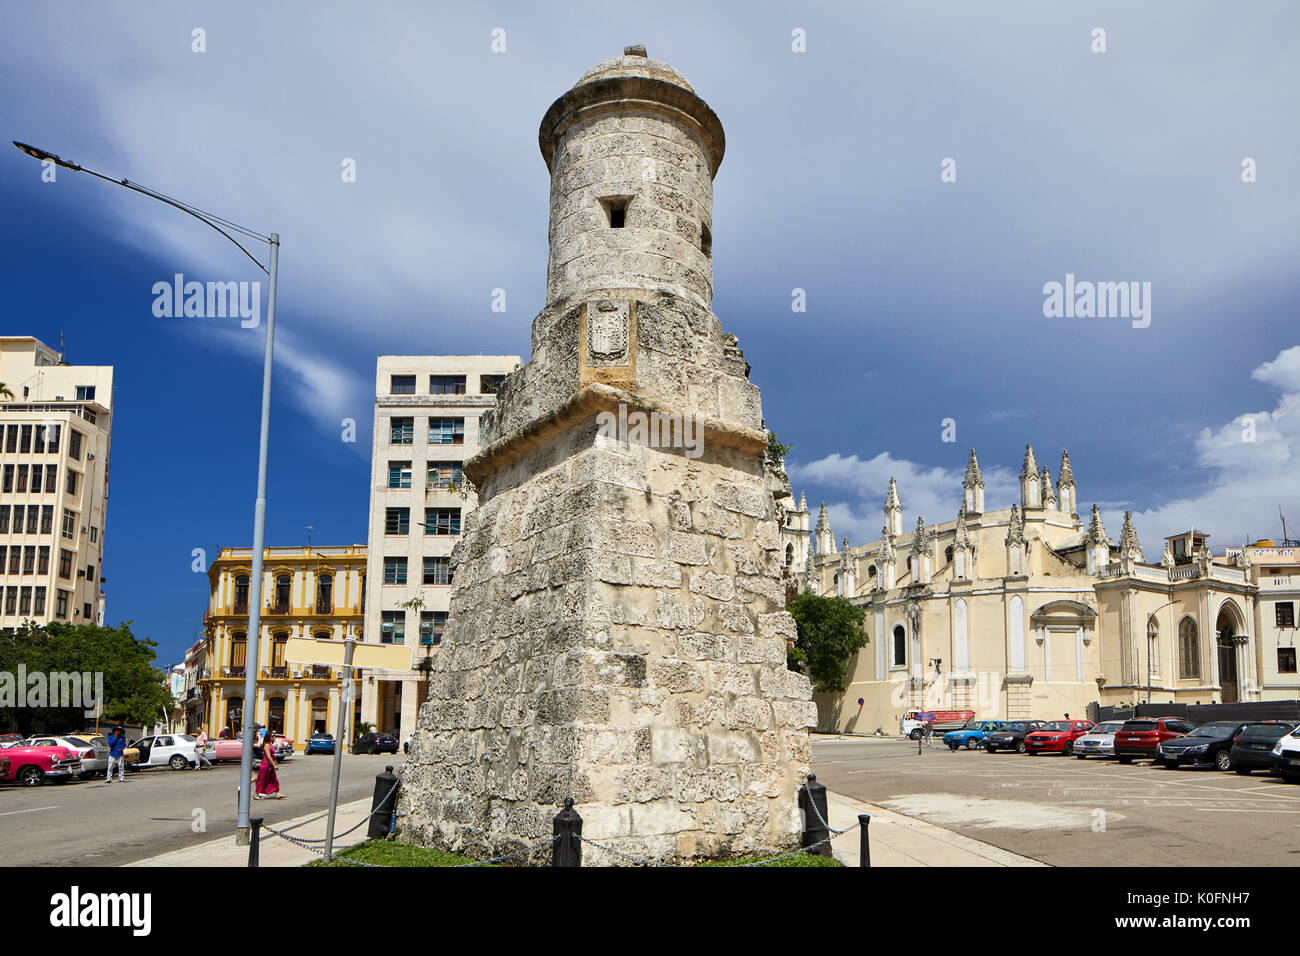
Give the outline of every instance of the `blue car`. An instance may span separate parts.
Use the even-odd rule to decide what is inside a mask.
[[[335,750],[335,745],[334,738],[328,733],[317,732],[312,734],[307,743],[304,751],[305,755],[318,754],[326,754],[333,755]]]
[[[943,734],[943,741],[951,750],[955,751],[960,748],[972,750],[978,747],[988,733],[1004,729],[1005,721],[991,720],[975,720],[969,722],[964,728]]]

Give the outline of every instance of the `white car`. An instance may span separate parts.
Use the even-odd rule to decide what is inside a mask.
[[[175,770],[189,769],[197,762],[195,751],[196,737],[186,734],[161,734],[142,738],[132,743],[140,752],[139,768],[168,766]],[[211,762],[215,757],[214,747],[210,744],[204,755]]]
[[[1280,739],[1272,751],[1272,770],[1285,781],[1292,782],[1300,782],[1300,727]]]
[[[1090,732],[1075,740],[1073,744],[1073,754],[1080,759],[1085,759],[1090,756],[1100,756],[1115,757],[1114,740],[1116,732],[1122,727],[1125,721],[1121,720],[1104,721],[1094,727]]]
[[[81,777],[86,778],[104,774],[107,769],[109,752],[106,740],[102,737],[94,738],[79,736],[55,736],[44,735],[32,737],[24,742],[29,746],[63,746],[80,756]]]

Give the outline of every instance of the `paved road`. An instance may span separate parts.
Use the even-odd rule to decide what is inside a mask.
[[[126,784],[85,781],[29,787],[0,786],[0,845],[5,866],[115,866],[229,834],[232,840],[237,810],[238,764],[222,764],[209,771],[175,771],[155,768],[128,775]],[[275,801],[253,801],[253,811],[271,823],[327,808],[332,758],[327,756],[296,757],[282,764],[279,776],[286,799]],[[340,803],[372,795],[375,777],[386,765],[401,766],[403,755],[344,755],[340,785]],[[206,833],[192,831],[197,809],[206,815]]]
[[[988,754],[981,750],[951,752],[939,744],[918,756],[916,744],[898,739],[814,740],[812,767],[819,781],[834,791],[927,821],[1045,863],[1067,866],[1203,866],[1226,865],[1293,866],[1300,864],[1300,786],[1258,773],[1246,776],[1206,769],[1169,770],[1140,763],[1124,766],[1113,761],[1044,755]]]

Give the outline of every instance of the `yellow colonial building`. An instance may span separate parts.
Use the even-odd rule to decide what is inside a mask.
[[[206,644],[198,684],[202,701],[203,726],[213,738],[223,730],[233,737],[249,720],[291,737],[299,748],[314,731],[335,732],[341,691],[341,669],[328,666],[295,664],[286,660],[286,644],[290,637],[343,639],[349,628],[360,641],[365,599],[366,545],[342,547],[266,547],[263,566],[261,629],[257,662],[249,661],[247,636],[252,559],[252,548],[224,548],[209,569],[210,605],[204,616]],[[258,667],[258,693],[251,711],[244,700],[244,679],[248,666]],[[348,725],[356,723],[355,706]]]
[[[880,539],[859,547],[837,547],[824,504],[815,530],[804,502],[788,511],[782,527],[790,586],[844,597],[863,608],[870,641],[854,658],[846,692],[816,695],[821,730],[897,733],[898,719],[908,709],[970,709],[982,718],[1037,718],[1084,717],[1088,704],[1117,705],[1143,701],[1205,703],[1296,698],[1294,606],[1300,575],[1295,549],[1246,545],[1214,556],[1206,533],[1192,530],[1169,536],[1159,563],[1147,563],[1127,512],[1117,542],[1111,540],[1094,505],[1089,519],[1081,519],[1070,457],[1063,452],[1056,483],[1027,446],[1020,476],[1019,502],[988,510],[979,465],[972,450],[955,520],[929,524],[918,515],[915,528],[904,530],[899,490],[891,478]]]

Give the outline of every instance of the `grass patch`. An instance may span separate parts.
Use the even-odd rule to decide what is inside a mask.
[[[450,867],[477,862],[469,858],[446,851],[384,840],[372,840],[352,846],[333,855],[358,862],[390,867]],[[322,858],[305,865],[312,866],[326,866],[351,867],[351,864],[336,860],[326,863]]]

